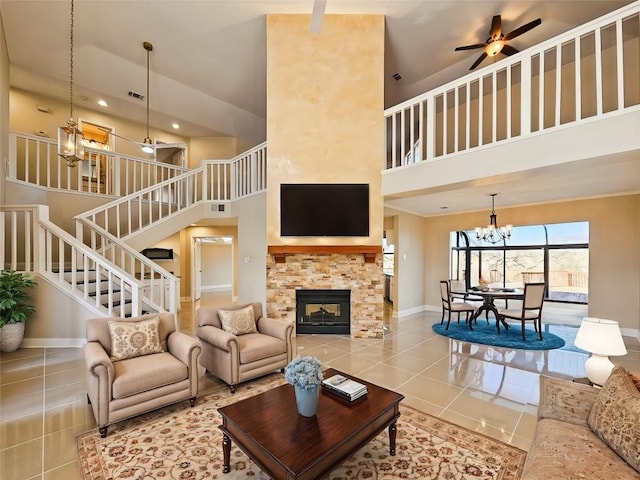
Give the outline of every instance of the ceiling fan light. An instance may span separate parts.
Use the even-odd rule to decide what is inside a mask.
[[[495,56],[499,53],[500,53],[505,44],[505,40],[496,40],[492,42],[487,44],[485,48],[485,53],[489,56]]]
[[[149,137],[145,137],[141,148],[144,153],[150,154],[154,153],[154,148],[153,148],[151,139]]]

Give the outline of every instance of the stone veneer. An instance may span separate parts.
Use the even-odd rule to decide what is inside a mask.
[[[374,263],[365,263],[363,254],[287,254],[284,263],[276,263],[272,255],[267,255],[267,279],[266,308],[268,317],[284,319],[295,323],[296,305],[296,289],[351,289],[351,312],[350,335],[354,338],[383,338],[383,311],[384,279],[382,267],[382,254],[376,254]]]

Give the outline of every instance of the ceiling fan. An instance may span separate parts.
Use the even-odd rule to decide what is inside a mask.
[[[98,126],[97,125],[97,129],[109,135],[116,137],[136,145],[143,147],[146,145],[150,145],[152,148],[151,152],[143,150],[151,160],[156,158],[155,151],[155,145],[151,143],[140,142],[124,136],[115,133],[112,129],[108,129],[104,127]]]
[[[484,52],[480,56],[472,65],[469,70],[473,70],[488,56],[492,57],[500,53],[510,56],[520,51],[506,43],[541,24],[540,18],[523,25],[507,34],[502,34],[502,23],[500,15],[495,15],[492,20],[489,37],[484,43],[462,46],[455,48],[455,51],[468,50],[483,48]]]

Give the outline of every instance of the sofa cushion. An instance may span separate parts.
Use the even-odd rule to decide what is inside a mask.
[[[113,320],[108,322],[109,331],[111,338],[111,360],[117,361],[155,353],[160,353],[164,351],[160,343],[159,330],[159,318],[155,317],[150,319],[132,322]]]
[[[583,426],[552,419],[541,419],[537,425],[536,436],[527,456],[522,478],[528,480],[571,479],[593,479],[622,480],[637,477],[633,469],[591,431],[587,425]]]
[[[188,378],[188,370],[186,365],[169,353],[165,352],[153,355],[142,356],[119,361],[114,363],[114,379],[112,387],[112,397],[117,399],[126,397],[178,382]]]
[[[218,310],[218,315],[224,330],[234,335],[243,335],[257,332],[254,313],[253,306],[249,305],[249,306],[236,310]]]
[[[547,376],[542,376],[540,380],[540,400],[538,412],[538,418],[550,418],[580,425],[587,426],[587,420],[592,407],[598,392],[595,388],[589,386],[571,382],[558,378]]]
[[[282,340],[266,335],[256,333],[239,336],[238,341],[240,356],[240,363],[245,364],[266,358],[272,357],[286,352],[286,344]]]
[[[636,471],[640,472],[640,393],[634,383],[632,375],[623,367],[617,366],[613,370],[597,397],[588,419],[588,424],[598,437],[604,441],[608,446],[631,465]]]

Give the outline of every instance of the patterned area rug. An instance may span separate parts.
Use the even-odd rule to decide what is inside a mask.
[[[217,426],[221,423],[217,408],[285,383],[281,374],[276,374],[239,387],[234,396],[225,387],[199,398],[195,407],[191,408],[185,402],[111,426],[107,438],[101,439],[97,429],[78,436],[77,441],[82,480],[139,479],[268,479],[234,444],[231,453],[231,473],[222,474],[222,436]],[[398,422],[396,456],[389,456],[387,429],[326,477],[333,480],[354,479],[491,479],[514,480],[520,478],[526,453],[517,448],[401,405],[401,416]]]

